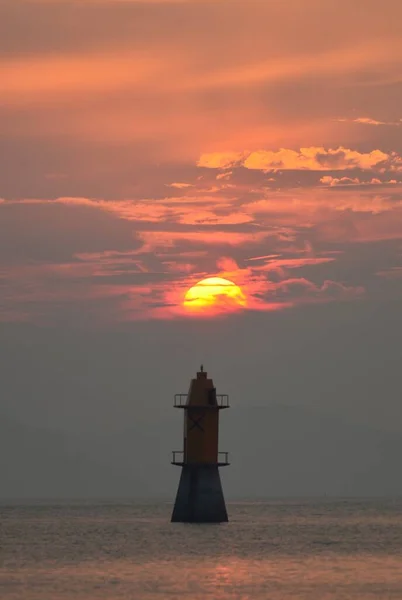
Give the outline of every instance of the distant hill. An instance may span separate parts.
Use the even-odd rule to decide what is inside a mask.
[[[258,408],[232,408],[221,415],[221,449],[230,451],[231,466],[221,470],[226,497],[319,496],[326,495],[353,496],[401,495],[400,458],[402,454],[402,436],[373,430],[296,407],[270,406]],[[182,413],[173,411],[168,415],[154,415],[134,424],[124,431],[108,435],[78,437],[45,430],[34,429],[6,418],[0,419],[0,497],[67,497],[174,497],[180,470],[170,465],[170,450],[181,448]]]

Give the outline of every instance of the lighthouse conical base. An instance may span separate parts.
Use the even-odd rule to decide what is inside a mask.
[[[183,465],[171,521],[176,522],[201,523],[214,523],[227,522],[228,518],[220,477],[218,465]]]

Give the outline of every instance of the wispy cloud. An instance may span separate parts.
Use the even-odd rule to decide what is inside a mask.
[[[398,183],[397,179],[385,180],[381,180],[377,178],[372,178],[368,180],[362,180],[357,177],[352,178],[348,177],[334,177],[331,175],[326,175],[321,178],[320,181],[323,184],[330,187],[339,186],[366,186],[379,185],[383,186],[390,185],[397,185]]]
[[[219,153],[203,154],[196,164],[200,167],[219,169],[230,169],[241,166],[247,169],[265,171],[263,172],[282,170],[338,171],[357,169],[367,170],[372,169],[379,169],[402,170],[402,158],[396,153],[386,153],[378,149],[365,153],[342,147],[328,149],[312,146],[314,147],[302,148],[298,151],[283,148],[275,151],[262,150],[244,153]]]
[[[366,125],[379,126],[385,126],[398,127],[402,126],[402,119],[395,121],[384,121],[378,120],[368,117],[358,117],[353,119],[341,118],[337,119],[338,122],[354,123]]]
[[[194,186],[192,185],[194,184],[182,182],[173,182],[175,183],[165,184],[169,187],[170,187],[178,189],[186,189]]]
[[[89,307],[101,298],[109,301],[93,313],[99,317],[105,309],[104,319],[182,318],[191,316],[182,304],[185,293],[196,281],[212,275],[225,277],[235,282],[247,296],[247,304],[242,310],[284,310],[305,303],[349,301],[363,298],[364,283],[359,280],[358,271],[337,281],[335,264],[346,261],[348,244],[373,242],[402,239],[402,196],[395,185],[393,193],[377,193],[361,190],[348,194],[331,189],[279,190],[260,189],[259,194],[244,195],[243,185],[224,198],[220,189],[208,198],[208,211],[202,212],[203,198],[193,194],[200,182],[195,181],[190,196],[166,198],[156,201],[111,201],[80,198],[63,198],[51,201],[42,200],[4,201],[0,204],[1,261],[2,265],[3,318],[9,318],[10,312],[34,319],[41,318],[45,306],[52,305],[55,311],[83,302]],[[26,248],[39,240],[35,232],[40,223],[48,222],[56,233],[52,240],[41,237],[44,245],[34,262],[21,249],[16,254],[15,225],[25,223],[29,213],[30,227],[22,238]],[[117,232],[109,239],[103,234],[102,249],[98,249],[97,216],[104,215],[105,223],[101,222],[102,231],[109,231],[113,222]],[[78,218],[87,232],[78,249],[72,227]],[[51,257],[68,235],[69,243],[56,263]],[[334,252],[333,241],[344,246]],[[224,314],[223,304],[219,312]]]

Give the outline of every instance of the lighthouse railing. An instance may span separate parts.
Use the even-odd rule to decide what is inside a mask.
[[[206,408],[217,407],[221,409],[229,408],[229,394],[216,394],[216,405],[200,405],[200,408]],[[188,394],[176,394],[174,397],[174,408],[188,408],[187,399],[188,401]],[[195,408],[195,405],[191,405],[191,407]]]

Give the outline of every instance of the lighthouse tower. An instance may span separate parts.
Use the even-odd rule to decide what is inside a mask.
[[[188,394],[176,394],[174,406],[184,410],[184,428],[183,451],[173,451],[172,464],[182,467],[181,475],[172,516],[172,522],[216,523],[228,521],[227,511],[223,494],[219,471],[219,467],[228,465],[228,452],[218,452],[219,418],[219,411],[229,407],[228,395],[217,395],[212,379],[208,378],[201,364],[200,370],[191,382]]]

